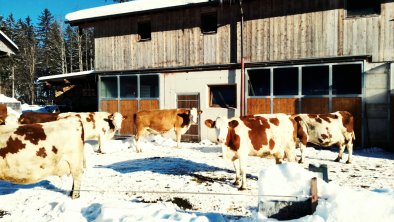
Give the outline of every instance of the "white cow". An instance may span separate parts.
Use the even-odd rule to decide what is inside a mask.
[[[83,127],[81,121],[77,118],[70,118],[52,122],[36,124],[18,125],[6,125],[0,126],[0,180],[3,180],[19,184],[28,184],[35,183],[52,175],[59,176],[72,174],[73,180],[73,185],[71,195],[72,199],[80,197],[79,193],[84,163],[84,150]]]
[[[291,117],[297,122],[298,129],[297,132],[298,141],[297,143],[301,150],[301,158],[298,162],[303,162],[304,156],[303,152],[307,144],[310,143],[320,146],[327,147],[335,145],[339,146],[339,153],[335,161],[338,162],[342,159],[343,152],[347,147],[348,153],[348,159],[346,163],[352,163],[353,140],[355,140],[355,134],[353,129],[354,121],[353,115],[346,111],[337,111],[337,112],[325,114],[296,114]]]
[[[281,114],[270,115],[258,114],[260,115],[236,117],[229,119],[225,117],[219,117],[214,121],[210,119],[205,121],[205,125],[216,130],[217,139],[222,145],[223,158],[228,159],[233,161],[236,177],[234,184],[239,186],[241,190],[246,188],[246,168],[248,155],[262,157],[273,156],[277,163],[281,163],[285,157],[291,162],[295,161],[296,135],[296,123],[289,115]]]

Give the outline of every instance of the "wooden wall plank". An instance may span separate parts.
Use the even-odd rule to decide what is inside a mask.
[[[270,99],[268,98],[248,98],[247,101],[247,109],[248,115],[259,114],[267,114],[271,113],[270,108]]]
[[[278,113],[293,114],[298,113],[298,99],[296,98],[274,98],[273,101],[273,113]]]
[[[302,0],[252,0],[245,2],[244,51],[246,62],[265,62],[290,59],[317,58],[358,55],[372,55],[372,62],[394,61],[394,22],[392,22],[394,11],[394,3],[389,1],[383,1],[381,15],[352,18],[346,18],[342,0],[331,0],[322,2]],[[201,13],[208,7],[179,9],[142,15],[95,21],[95,70],[99,71],[114,70],[127,70],[149,68],[160,68],[184,66],[194,66],[210,64],[227,64],[240,61],[241,38],[239,4],[225,4],[217,8],[219,26],[216,34],[205,35],[200,32]],[[144,42],[138,42],[137,35],[137,21],[150,18],[152,26],[152,40]],[[237,29],[234,33],[230,27],[237,24]],[[179,15],[186,19],[180,19]]]
[[[328,106],[329,102],[328,98],[302,98],[301,101],[301,113],[313,113],[317,114],[322,113],[328,113],[329,111],[329,110]]]

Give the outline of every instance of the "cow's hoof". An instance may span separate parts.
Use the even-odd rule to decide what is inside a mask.
[[[238,189],[239,191],[243,191],[247,189],[244,187],[239,187]]]
[[[338,162],[340,162],[341,158],[339,157],[338,157],[333,161]]]
[[[80,197],[80,193],[78,192],[72,192],[71,197],[72,199],[76,199]]]
[[[352,162],[348,160],[347,162],[346,160],[346,164],[351,164]]]
[[[300,164],[304,163],[305,162],[301,159],[297,162]]]

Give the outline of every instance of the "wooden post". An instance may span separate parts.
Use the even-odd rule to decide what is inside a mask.
[[[318,200],[317,183],[317,178],[315,177],[314,176],[311,180],[311,213],[312,215],[315,211],[318,204]]]

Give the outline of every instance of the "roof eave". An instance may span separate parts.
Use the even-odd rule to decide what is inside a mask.
[[[97,21],[116,18],[130,16],[143,15],[156,13],[165,11],[174,10],[180,9],[191,8],[198,6],[198,7],[209,6],[215,6],[219,4],[219,1],[210,1],[208,2],[196,3],[184,5],[181,5],[169,7],[154,9],[147,10],[134,12],[123,13],[121,14],[109,15],[94,17],[90,18],[78,19],[70,21],[68,20],[65,21],[66,24],[70,24],[72,26],[78,26],[82,24],[92,23]]]

